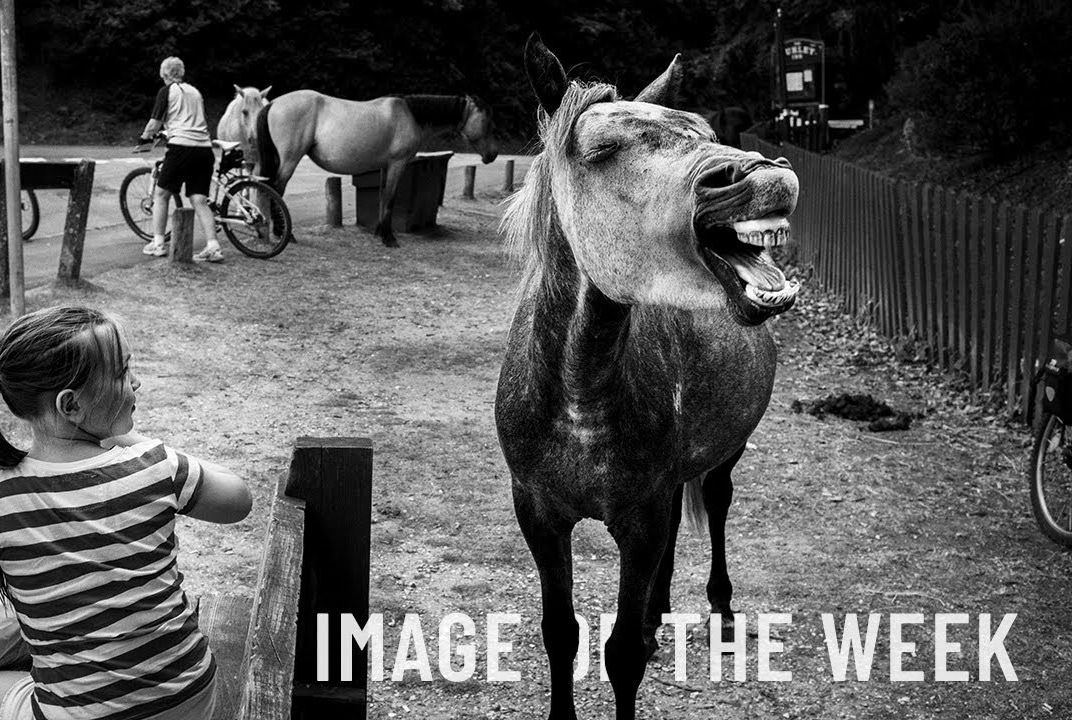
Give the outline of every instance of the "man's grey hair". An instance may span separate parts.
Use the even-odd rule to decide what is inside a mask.
[[[163,60],[160,67],[160,74],[163,79],[170,82],[176,82],[184,80],[185,68],[183,61],[179,58],[175,56],[170,56]]]

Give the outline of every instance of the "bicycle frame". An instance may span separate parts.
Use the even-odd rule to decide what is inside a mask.
[[[253,218],[243,205],[236,204],[243,218],[234,217],[230,218],[221,217],[219,210],[223,194],[230,185],[241,180],[251,180],[266,181],[266,178],[247,172],[242,165],[228,170],[221,170],[222,162],[222,157],[214,162],[213,172],[210,182],[209,193],[207,197],[208,205],[213,214],[217,227],[230,223],[240,225],[251,222]],[[155,160],[151,174],[152,182],[152,191],[154,195],[157,185],[157,178],[164,161],[163,158]]]

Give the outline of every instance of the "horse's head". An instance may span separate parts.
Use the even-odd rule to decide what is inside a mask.
[[[235,84],[236,95],[232,102],[238,104],[236,118],[240,127],[239,131],[246,157],[252,157],[250,153],[256,141],[256,119],[260,110],[269,103],[267,98],[272,86],[259,90],[254,87],[241,87]]]
[[[473,147],[481,155],[482,163],[487,164],[493,162],[499,153],[498,144],[494,136],[494,125],[490,106],[474,96],[466,96],[466,106],[465,117],[461,126],[460,133]]]
[[[798,180],[785,159],[773,160],[718,144],[709,125],[698,115],[672,109],[681,72],[677,59],[632,101],[621,101],[612,86],[569,84],[558,60],[535,36],[527,43],[525,60],[528,77],[546,114],[541,121],[544,155],[540,160],[560,226],[580,269],[603,294],[618,302],[660,304],[695,310],[706,309],[725,310],[741,324],[756,324],[791,307],[800,285],[788,280],[770,257],[769,249],[789,239],[788,216],[797,205]]]

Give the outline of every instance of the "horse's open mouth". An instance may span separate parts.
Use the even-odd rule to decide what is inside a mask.
[[[736,222],[729,226],[715,226],[696,230],[702,256],[707,266],[723,284],[744,320],[753,324],[790,308],[800,288],[798,280],[788,280],[772,259],[769,250],[788,241],[790,234],[788,220],[782,216]]]

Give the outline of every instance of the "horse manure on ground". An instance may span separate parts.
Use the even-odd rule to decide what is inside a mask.
[[[855,421],[869,421],[868,429],[876,432],[908,429],[915,414],[895,411],[882,401],[876,400],[869,394],[857,394],[843,393],[839,395],[831,394],[822,399],[810,401],[794,400],[790,408],[797,413],[805,412],[822,420],[827,414]]]

